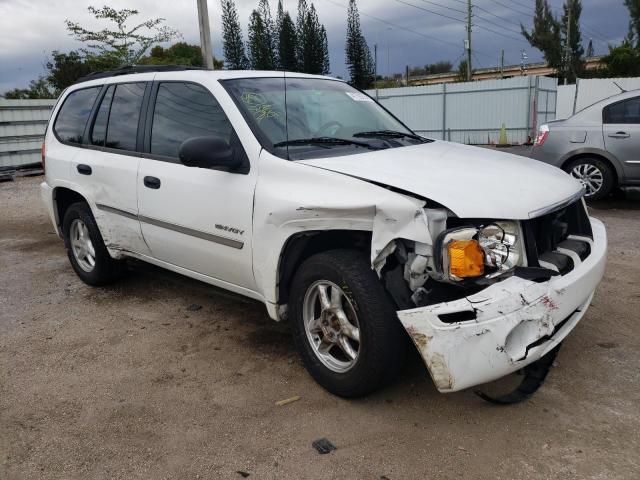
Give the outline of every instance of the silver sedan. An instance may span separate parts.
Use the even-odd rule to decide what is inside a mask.
[[[586,197],[595,200],[604,198],[616,187],[640,185],[640,89],[610,97],[585,108],[568,119],[551,121],[540,126],[531,154],[532,158],[557,166],[581,181],[585,188]]]

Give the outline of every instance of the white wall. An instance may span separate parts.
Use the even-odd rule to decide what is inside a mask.
[[[444,139],[462,143],[483,144],[498,141],[500,129],[503,123],[507,130],[508,143],[525,143],[529,135],[534,135],[536,126],[547,121],[555,118],[557,79],[547,77],[521,76],[507,79],[382,89],[378,90],[378,101],[412,129],[425,136],[438,139]],[[368,94],[375,98],[376,90],[367,90]]]
[[[621,93],[620,89],[614,84],[616,83],[626,90],[631,90],[640,89],[640,77],[634,77],[632,78],[592,79],[578,79],[577,85],[558,86],[558,93],[556,111],[556,118],[566,118],[586,107],[611,96]]]

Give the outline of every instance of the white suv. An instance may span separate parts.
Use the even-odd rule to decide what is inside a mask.
[[[273,320],[288,319],[305,366],[318,383],[335,394],[347,397],[364,395],[394,379],[413,340],[440,392],[450,392],[487,382],[523,368],[525,375],[519,390],[493,399],[505,403],[525,398],[540,385],[560,343],[583,316],[605,268],[606,236],[602,223],[587,216],[580,184],[558,169],[526,158],[420,137],[365,94],[336,79],[283,72],[221,71],[133,67],[91,76],[65,90],[53,112],[42,149],[46,175],[40,194],[64,243],[72,266],[84,283],[101,286],[122,274],[122,259],[133,257],[264,302]]]

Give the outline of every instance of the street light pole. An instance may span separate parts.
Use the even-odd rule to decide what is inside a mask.
[[[200,37],[200,41],[203,60],[206,69],[210,70],[214,70],[211,36],[208,13],[207,0],[197,0],[198,13]]]

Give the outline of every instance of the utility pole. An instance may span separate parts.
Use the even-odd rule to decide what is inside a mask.
[[[214,70],[211,36],[208,13],[207,0],[197,0],[198,13],[200,37],[200,42],[203,60],[206,69],[210,70]]]
[[[568,76],[570,69],[570,64],[571,60],[570,49],[571,25],[571,12],[572,14],[571,4],[567,4],[567,13],[568,11],[567,20],[567,29],[566,27],[567,33],[565,43],[565,64],[564,85],[568,85]]]
[[[472,26],[471,22],[472,12],[472,7],[471,0],[467,0],[467,39],[466,43],[467,55],[467,81],[471,81],[472,73],[472,65],[471,58],[472,54],[471,45],[471,30]]]
[[[505,78],[504,77],[504,49],[502,49],[501,52],[501,67],[500,71],[501,75],[501,79]]]

